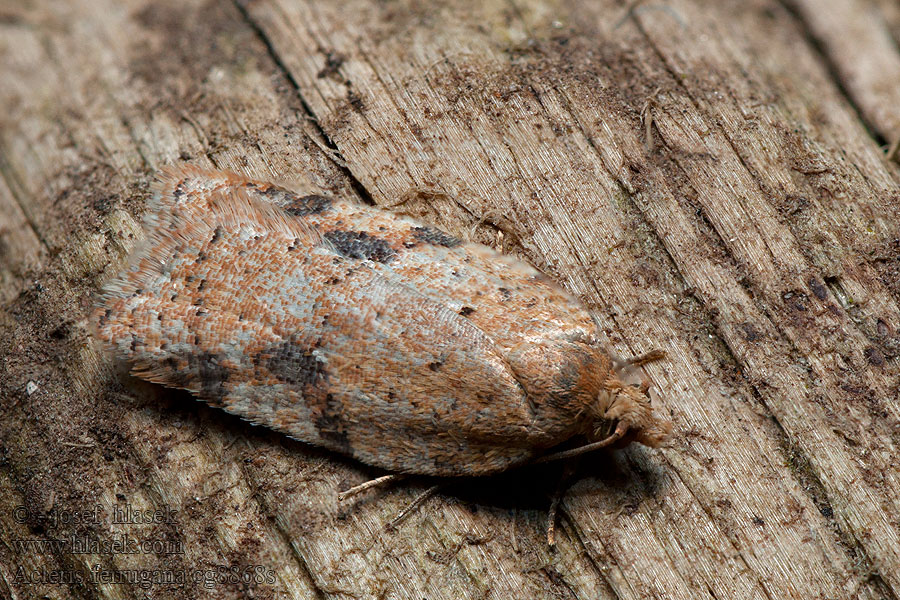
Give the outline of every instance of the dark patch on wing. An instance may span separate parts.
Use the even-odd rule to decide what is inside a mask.
[[[364,232],[357,231],[333,230],[325,233],[324,237],[332,244],[338,253],[348,258],[363,259],[384,263],[388,263],[395,258],[396,254],[387,241]]]
[[[344,419],[342,413],[343,406],[341,401],[332,394],[326,394],[321,402],[311,402],[310,407],[314,414],[314,424],[324,442],[342,452],[348,453],[352,450],[347,433],[344,429]]]
[[[262,350],[256,364],[261,364],[278,379],[292,385],[303,387],[316,386],[327,378],[327,372],[323,363],[317,359],[313,352],[315,347],[303,342],[290,339],[281,343],[272,345]]]
[[[504,287],[501,287],[497,289],[500,293],[503,301],[508,301],[512,299],[512,291]]]
[[[553,387],[546,403],[551,406],[568,407],[579,398],[590,392],[586,387],[585,377],[596,368],[594,364],[590,353],[573,349],[566,353],[566,357],[556,368],[556,372],[552,378]]]
[[[581,365],[571,361],[564,361],[558,368],[558,370],[553,380],[558,395],[566,396],[570,394],[578,384],[581,378]]]
[[[171,355],[165,356],[159,360],[160,369],[148,368],[142,363],[135,367],[135,374],[140,376],[143,371],[159,372],[164,374],[164,385],[170,387],[193,390],[194,386],[194,375],[188,371],[187,361],[182,357]]]
[[[228,391],[226,386],[231,374],[230,369],[222,365],[223,357],[219,354],[207,352],[178,352],[169,354],[159,362],[168,372],[165,373],[166,386],[193,390],[206,401],[215,406],[220,406]]]
[[[463,306],[458,313],[460,315],[464,317],[467,317],[477,311],[476,310],[476,309],[472,307],[468,306]]]
[[[332,206],[332,199],[319,195],[312,194],[300,197],[289,193],[288,198],[292,198],[291,202],[285,206],[285,210],[290,214],[296,216],[304,216],[312,214],[319,214],[326,211]]]
[[[226,384],[230,376],[230,370],[221,364],[222,357],[216,354],[207,352],[203,352],[193,359],[189,358],[189,362],[195,361],[200,384],[201,392],[204,397],[219,400],[227,394]]]
[[[425,226],[412,227],[412,234],[415,239],[421,242],[452,248],[459,246],[463,243],[461,239],[450,235],[438,229]]]
[[[323,196],[314,194],[301,196],[287,189],[272,185],[265,187],[261,187],[251,182],[246,187],[253,189],[260,195],[265,197],[267,201],[277,205],[293,216],[305,216],[313,214],[319,214],[329,209],[332,205],[332,199]]]

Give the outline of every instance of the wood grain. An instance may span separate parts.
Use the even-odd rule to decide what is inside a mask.
[[[7,597],[335,598],[895,598],[900,596],[900,373],[899,171],[880,147],[896,136],[897,13],[887,2],[561,2],[315,2],[256,0],[244,2],[39,0],[0,9],[0,192],[0,403],[0,589]],[[229,169],[418,216],[446,230],[525,257],[582,299],[594,311],[614,350],[628,356],[662,347],[669,359],[645,366],[660,405],[675,421],[676,438],[666,450],[632,449],[586,457],[563,503],[558,547],[544,544],[546,509],[557,478],[552,469],[450,486],[390,533],[383,527],[431,481],[407,481],[341,505],[336,492],[381,473],[248,425],[184,396],[139,383],[117,370],[84,328],[92,293],[118,270],[136,242],[153,169],[178,160]],[[146,553],[17,550],[17,539],[154,539]],[[150,572],[185,576],[188,582],[102,585],[90,579],[95,572]],[[112,522],[114,507],[173,510],[171,522],[144,524]],[[272,576],[253,584],[203,579],[220,568]],[[52,519],[100,505],[103,518],[83,524]],[[55,571],[84,583],[42,581],[39,574]]]

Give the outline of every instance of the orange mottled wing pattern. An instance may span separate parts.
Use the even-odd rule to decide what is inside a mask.
[[[584,308],[530,266],[480,245],[463,242],[436,229],[379,209],[317,195],[301,196],[284,188],[228,173],[183,167],[164,171],[146,221],[147,241],[137,249],[122,275],[106,287],[93,315],[97,336],[132,365],[135,374],[150,381],[185,390],[250,421],[393,471],[439,475],[476,475],[503,470],[586,430],[587,408],[612,366],[599,349],[595,326]]]

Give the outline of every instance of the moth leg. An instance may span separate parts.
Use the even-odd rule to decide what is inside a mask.
[[[575,462],[566,462],[552,497],[550,506],[548,510],[547,535],[547,541],[548,547],[553,548],[555,545],[555,539],[557,516],[560,502],[569,488],[569,484],[575,472]]]
[[[338,494],[338,500],[343,501],[351,497],[371,488],[384,485],[388,483],[399,481],[407,477],[403,474],[391,474],[376,478],[350,488]]]
[[[554,493],[548,512],[547,532],[546,533],[548,547],[553,548],[555,545],[555,537],[557,514],[558,506],[562,496],[558,489],[556,494]]]
[[[627,363],[636,366],[640,366],[666,358],[666,352],[658,348],[639,355],[625,360]]]
[[[385,526],[386,530],[391,531],[395,529],[399,523],[403,521],[407,516],[416,510],[426,501],[437,493],[445,484],[438,484],[433,486],[432,486],[418,496],[392,520]]]

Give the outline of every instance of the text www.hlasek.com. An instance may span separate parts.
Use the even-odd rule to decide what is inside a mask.
[[[19,555],[30,554],[44,555],[51,554],[92,554],[97,555],[130,554],[153,554],[162,555],[185,554],[182,540],[172,539],[138,538],[125,534],[121,534],[102,539],[85,535],[79,536],[74,535],[64,538],[47,538],[15,539],[8,542]]]

